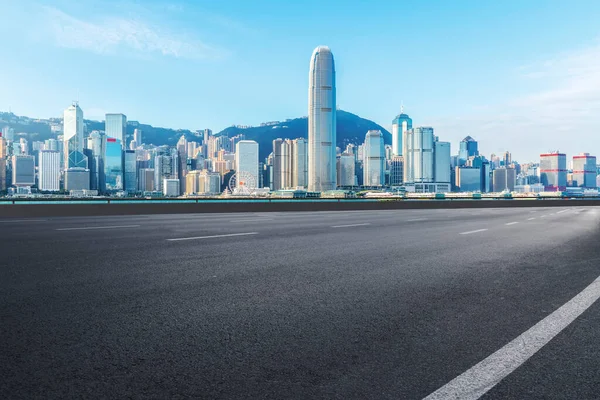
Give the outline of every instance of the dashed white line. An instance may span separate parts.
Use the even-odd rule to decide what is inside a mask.
[[[239,236],[256,235],[259,233],[257,232],[248,232],[246,233],[222,234],[220,235],[198,236],[196,237],[176,238],[166,239],[168,241],[180,241],[195,240],[206,239],[217,238],[232,237]]]
[[[508,226],[520,223],[518,222],[510,222],[505,224],[507,226]]]
[[[358,224],[353,224],[341,225],[331,226],[331,228],[339,228],[354,227],[363,226],[372,225],[369,223],[362,223]]]
[[[566,209],[564,210],[559,211],[555,214],[559,214],[570,210]]]
[[[425,218],[418,218],[414,219],[406,220],[406,222],[414,222],[423,221],[427,221],[427,219]]]
[[[489,229],[480,229],[476,230],[470,231],[460,233],[461,235],[465,235],[481,232],[486,231]]]
[[[272,221],[273,219],[272,217],[271,219],[265,218],[255,218],[253,219],[246,219],[232,220],[228,222],[232,223],[251,222],[257,222],[268,221]]]
[[[445,385],[428,396],[423,400],[454,399],[460,399],[473,400],[478,399],[530,358],[571,323],[600,298],[600,277],[562,306],[509,343]]]
[[[542,215],[541,218],[544,218],[548,215]]]
[[[131,228],[140,227],[140,225],[120,225],[116,226],[104,226],[82,227],[62,228],[54,229],[57,231],[66,231],[85,230],[89,230],[108,229],[112,229]]]
[[[18,223],[25,222],[39,222],[48,221],[45,219],[8,219],[4,220],[0,220],[0,223],[11,223],[20,222]]]
[[[528,218],[528,221],[535,220],[535,217],[531,217],[533,218]]]

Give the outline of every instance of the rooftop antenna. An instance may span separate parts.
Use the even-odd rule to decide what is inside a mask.
[[[401,115],[403,113],[404,109],[403,101],[401,101]]]

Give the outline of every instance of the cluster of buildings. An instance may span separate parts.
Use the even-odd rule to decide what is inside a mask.
[[[57,138],[29,143],[24,137],[17,138],[9,126],[3,127],[0,137],[0,192],[19,194],[39,193],[78,196],[108,195],[113,196],[186,196],[233,194],[243,195],[298,192],[313,196],[339,191],[376,190],[399,190],[420,193],[473,192],[520,192],[564,191],[568,188],[593,189],[597,187],[598,169],[595,157],[585,153],[573,157],[568,167],[566,155],[559,152],[541,154],[539,163],[520,164],[513,160],[509,152],[487,158],[480,154],[477,141],[469,135],[461,141],[457,154],[452,155],[450,143],[440,140],[432,127],[414,126],[411,118],[402,111],[392,121],[392,145],[386,145],[381,130],[364,131],[364,142],[348,144],[343,150],[336,146],[336,90],[334,57],[327,46],[319,46],[313,52],[310,63],[309,76],[308,138],[277,139],[272,142],[272,151],[266,159],[259,161],[259,144],[240,135],[233,137],[212,134],[210,128],[196,132],[193,138],[182,135],[175,146],[157,146],[145,143],[142,130],[129,123],[122,113],[106,114],[104,130],[87,132],[81,107],[75,102],[64,111],[62,124],[54,120],[52,128]]]

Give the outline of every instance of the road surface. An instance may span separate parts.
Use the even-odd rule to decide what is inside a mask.
[[[600,302],[594,302],[600,291],[593,283],[600,274],[600,209],[592,207],[219,214],[38,218],[0,221],[0,338],[0,399],[69,398],[134,398],[281,399],[285,398],[376,399],[471,398],[498,399],[597,399],[600,385],[597,373],[600,357]]]

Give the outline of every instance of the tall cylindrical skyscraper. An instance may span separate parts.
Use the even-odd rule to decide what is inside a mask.
[[[335,69],[333,56],[329,48],[325,46],[319,46],[313,52],[310,63],[309,82],[308,129],[308,190],[319,192],[336,189],[336,100]]]

